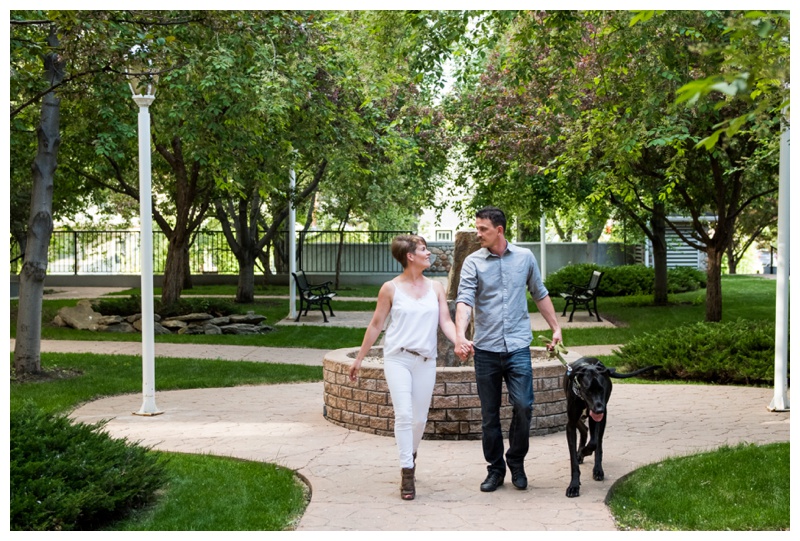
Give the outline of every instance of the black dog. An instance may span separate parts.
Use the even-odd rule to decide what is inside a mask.
[[[604,480],[604,471],[602,467],[602,441],[607,419],[607,407],[612,389],[611,378],[629,378],[658,367],[651,366],[637,370],[631,373],[616,373],[615,369],[605,367],[598,359],[591,357],[583,357],[567,366],[567,373],[564,379],[567,409],[567,440],[570,454],[571,472],[571,481],[566,491],[566,497],[576,497],[580,495],[580,465],[585,457],[595,453],[595,462],[593,470],[593,479],[599,481]],[[587,415],[589,419],[588,431],[583,419]],[[580,444],[577,443],[576,430],[580,431]],[[588,432],[591,432],[588,444],[586,442]]]

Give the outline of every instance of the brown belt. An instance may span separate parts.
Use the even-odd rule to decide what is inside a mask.
[[[418,352],[404,348],[401,347],[399,351],[404,352],[414,355],[414,356],[423,357],[423,358],[425,362],[431,358],[423,355]]]

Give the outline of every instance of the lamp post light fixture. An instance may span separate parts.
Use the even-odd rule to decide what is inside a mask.
[[[133,414],[148,416],[164,413],[158,410],[155,399],[154,319],[153,266],[152,198],[151,173],[150,120],[149,107],[155,99],[155,85],[158,75],[149,73],[128,75],[133,100],[139,108],[138,121],[139,172],[140,228],[140,256],[142,319],[142,358],[143,402],[139,411]]]

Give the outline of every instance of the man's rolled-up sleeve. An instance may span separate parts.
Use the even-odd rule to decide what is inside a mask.
[[[468,257],[464,262],[461,271],[456,303],[463,303],[468,305],[474,307],[478,282],[477,275],[477,269],[475,263]]]

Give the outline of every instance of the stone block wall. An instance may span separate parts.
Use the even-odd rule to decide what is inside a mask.
[[[393,436],[394,420],[391,398],[384,376],[382,362],[365,360],[362,364],[358,380],[352,383],[348,378],[349,367],[358,348],[348,348],[329,352],[323,361],[325,417],[328,421],[346,428],[386,436]],[[424,439],[481,439],[481,412],[473,366],[458,367],[437,367],[437,374]],[[564,367],[556,360],[549,360],[542,348],[532,348],[533,365],[534,407],[531,435],[536,436],[563,430],[566,424],[566,403],[563,388]],[[501,422],[506,435],[511,419],[511,408],[504,385],[501,412]],[[374,348],[373,352],[381,354],[380,348]]]

